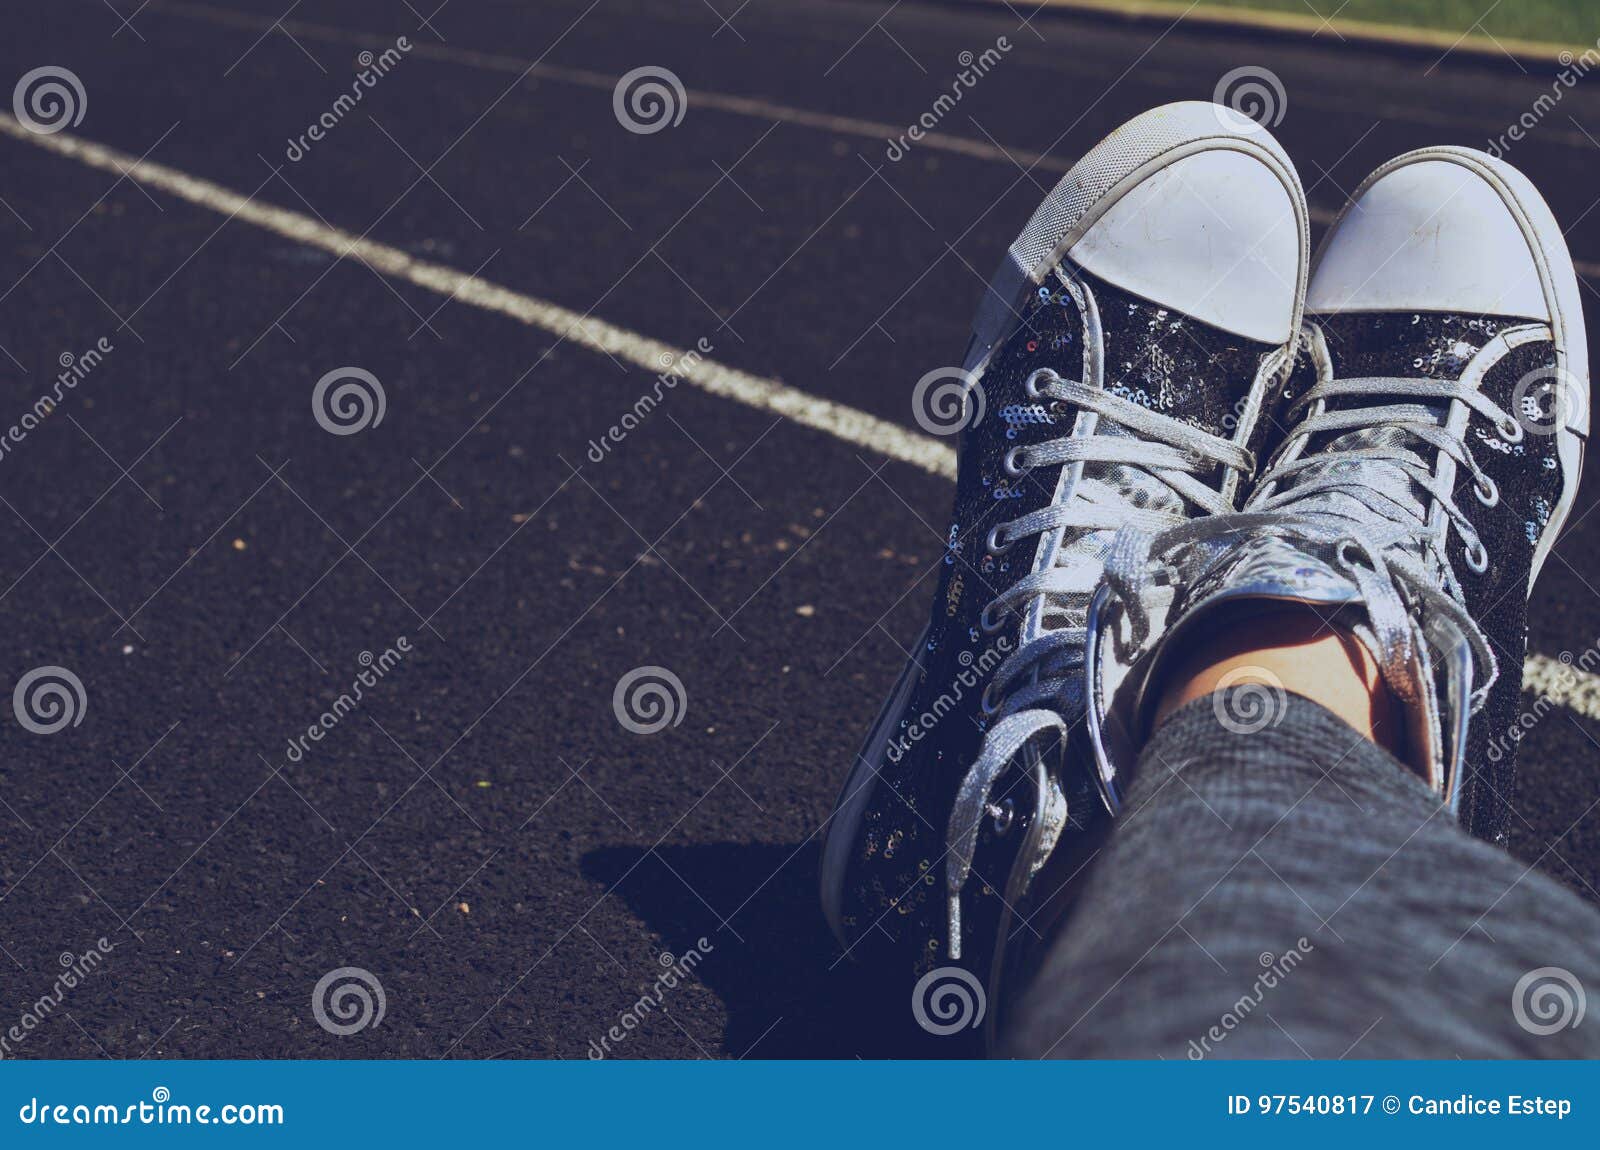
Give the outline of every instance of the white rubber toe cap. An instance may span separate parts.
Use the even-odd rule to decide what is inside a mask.
[[[1284,150],[1265,128],[1227,107],[1203,101],[1184,101],[1152,109],[1124,124],[1079,159],[1040,206],[1009,251],[1010,270],[1003,268],[994,297],[1009,301],[1011,279],[1041,284],[1065,257],[1116,286],[1220,328],[1269,344],[1285,344],[1297,329],[1309,262],[1307,210],[1299,181]],[[995,342],[981,326],[977,345],[984,350]],[[989,326],[998,329],[1004,316],[998,312]]]
[[[1110,207],[1068,252],[1073,262],[1111,283],[1218,328],[1267,344],[1285,344],[1294,330],[1302,260],[1300,221],[1303,211],[1296,189],[1285,185],[1281,170],[1274,171],[1253,152],[1215,146],[1180,158],[1154,172]]]
[[[1535,255],[1538,243],[1528,218],[1520,218],[1514,196],[1488,158],[1439,149],[1398,161],[1379,170],[1357,194],[1319,252],[1308,291],[1306,309],[1310,314],[1349,311],[1425,311],[1507,316],[1546,321],[1552,319],[1546,281]]]

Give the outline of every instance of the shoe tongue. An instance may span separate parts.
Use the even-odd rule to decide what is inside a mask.
[[[1318,318],[1333,356],[1337,378],[1388,377],[1445,380],[1459,379],[1481,349],[1498,333],[1504,320],[1418,313],[1344,313]],[[1393,462],[1370,460],[1333,462],[1341,452],[1380,446],[1432,473],[1436,457],[1432,447],[1395,427],[1373,427],[1319,435],[1307,446],[1306,455],[1328,455],[1329,467],[1315,466],[1293,477],[1279,490],[1292,490],[1329,475],[1330,470],[1360,472],[1359,487],[1377,488],[1425,510],[1434,498]],[[1331,412],[1399,405],[1430,412],[1434,423],[1442,427],[1448,420],[1449,404],[1379,393],[1331,400],[1326,407]],[[1301,506],[1346,516],[1371,526],[1376,514],[1354,494],[1323,492],[1307,497]],[[1415,548],[1405,548],[1413,558],[1422,558]]]
[[[1430,446],[1396,426],[1377,426],[1327,434],[1309,446],[1306,453],[1326,459],[1289,478],[1282,490],[1289,492],[1333,479],[1349,484],[1342,489],[1316,491],[1291,505],[1297,510],[1331,515],[1350,520],[1353,525],[1371,527],[1392,513],[1400,515],[1400,506],[1416,508],[1418,515],[1425,515],[1434,497],[1402,466],[1403,462],[1430,474],[1435,469]],[[1448,412],[1444,404],[1417,404],[1413,398],[1375,396],[1362,401],[1365,407],[1399,402],[1429,410],[1437,424],[1443,426]],[[1381,449],[1391,458],[1349,457],[1350,453]],[[1388,496],[1374,501],[1384,512],[1376,511],[1357,491]],[[1405,545],[1404,550],[1416,560],[1424,558],[1420,545]]]
[[[1104,357],[1104,387],[1117,397],[1214,435],[1230,438],[1245,407],[1263,356],[1271,349],[1135,295],[1078,268],[1077,275],[1095,299]],[[1084,592],[1050,597],[1041,629],[1083,626],[1094,585],[1116,534],[1115,530],[1068,531],[1056,556],[1057,568],[1073,568],[1086,573]],[[1187,505],[1171,488],[1141,469],[1124,464],[1087,463],[1081,473],[1102,501],[1115,493],[1117,505],[1170,517],[1175,521],[1189,517]],[[1097,426],[1096,436],[1135,438],[1127,429],[1104,418]],[[1207,483],[1217,480],[1219,470],[1197,476]]]
[[[1185,503],[1168,486],[1143,470],[1125,464],[1085,463],[1081,480],[1093,482],[1097,497],[1109,494],[1101,488],[1110,488],[1129,509],[1171,516],[1175,521],[1186,516]],[[1098,574],[1103,568],[1116,532],[1112,530],[1073,531],[1069,529],[1056,556],[1056,566]],[[1092,591],[1086,581],[1085,593],[1053,597],[1047,605],[1043,625],[1044,630],[1083,625]],[[1134,438],[1131,432],[1113,423],[1102,421],[1095,432],[1098,437]]]
[[[1144,470],[1124,464],[1090,463],[1084,465],[1083,477],[1110,487],[1119,493],[1129,506],[1140,510],[1179,516],[1185,513],[1185,503],[1171,488]],[[1132,433],[1117,424],[1102,420],[1096,428],[1096,436],[1108,438],[1136,438]]]

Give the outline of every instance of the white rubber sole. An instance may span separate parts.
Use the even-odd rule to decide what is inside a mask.
[[[896,719],[902,713],[919,678],[920,666],[913,660],[907,663],[872,727],[848,774],[823,838],[821,868],[821,899],[824,915],[835,937],[842,946],[849,946],[842,924],[843,891],[850,855],[859,834],[862,821],[878,782],[877,767]],[[913,649],[920,654],[926,647],[928,631],[925,627]]]

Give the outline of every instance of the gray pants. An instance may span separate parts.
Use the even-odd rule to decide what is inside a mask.
[[[1437,1058],[1600,1057],[1600,1017],[1573,1027],[1585,991],[1600,993],[1600,911],[1533,868],[1467,835],[1413,773],[1320,706],[1292,695],[1278,723],[1247,734],[1223,729],[1214,697],[1187,705],[1154,735],[1143,754],[1121,818],[1027,989],[1008,1017],[1001,1052],[1022,1057],[1121,1058]]]

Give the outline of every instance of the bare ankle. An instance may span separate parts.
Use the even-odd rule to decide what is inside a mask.
[[[1361,735],[1406,760],[1404,707],[1384,683],[1379,669],[1364,645],[1346,631],[1335,629],[1310,608],[1275,605],[1263,611],[1231,613],[1224,622],[1205,631],[1204,638],[1175,655],[1160,684],[1153,725],[1158,727],[1183,704],[1227,688],[1255,683],[1291,692],[1316,702],[1344,720]]]

